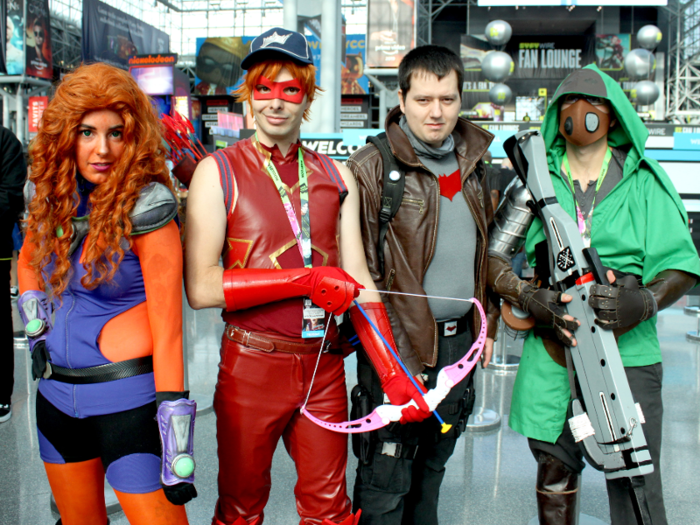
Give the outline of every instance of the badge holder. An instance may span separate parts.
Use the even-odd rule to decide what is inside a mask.
[[[303,300],[303,315],[301,336],[305,339],[310,338],[319,338],[324,336],[326,322],[325,319],[325,311],[313,303],[310,298],[306,297]]]

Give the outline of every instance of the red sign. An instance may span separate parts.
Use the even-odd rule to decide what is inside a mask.
[[[34,133],[38,132],[38,128],[44,111],[48,103],[48,96],[33,96],[29,98],[29,108],[28,131]]]

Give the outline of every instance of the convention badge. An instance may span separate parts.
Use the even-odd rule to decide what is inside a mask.
[[[325,311],[313,303],[310,298],[306,297],[303,300],[302,338],[316,338],[323,337],[325,330]]]

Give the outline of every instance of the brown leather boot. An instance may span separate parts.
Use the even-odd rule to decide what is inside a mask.
[[[539,521],[540,525],[575,525],[577,521],[578,509],[577,500],[580,483],[580,475],[571,471],[559,459],[540,451],[538,461],[538,468],[536,489]]]

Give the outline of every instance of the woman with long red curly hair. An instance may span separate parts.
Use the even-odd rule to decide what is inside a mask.
[[[188,524],[183,504],[195,496],[192,449],[195,408],[183,388],[182,329],[182,254],[176,222],[177,204],[171,188],[161,144],[160,125],[149,100],[128,73],[102,63],[79,67],[62,81],[43,114],[40,130],[30,146],[32,197],[28,207],[27,239],[20,255],[19,280],[21,295],[18,305],[31,346],[33,375],[40,379],[36,407],[40,454],[64,525],[104,525],[107,521],[103,491],[105,474],[131,524]]]

